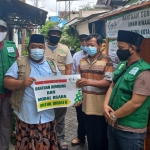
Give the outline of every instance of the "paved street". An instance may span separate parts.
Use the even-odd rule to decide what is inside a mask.
[[[76,115],[75,108],[71,107],[69,108],[68,109],[66,119],[66,128],[65,126],[66,130],[66,139],[68,142],[69,146],[69,150],[87,150],[87,142],[86,144],[82,144],[77,146],[71,146],[70,141],[75,137],[76,137],[77,124]],[[10,150],[14,150],[14,146],[12,144],[10,147]]]

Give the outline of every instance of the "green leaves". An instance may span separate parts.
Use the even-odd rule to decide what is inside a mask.
[[[80,42],[78,38],[78,33],[77,32],[73,27],[65,26],[62,32],[62,37],[60,41],[60,43],[67,45],[70,49],[76,49],[76,52],[80,47]]]
[[[51,21],[47,21],[44,26],[43,25],[41,30],[40,28],[40,33],[44,35],[46,37],[47,34],[50,28],[56,25],[56,23]]]

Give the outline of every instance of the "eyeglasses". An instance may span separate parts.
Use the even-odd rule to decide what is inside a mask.
[[[79,41],[84,42],[84,41],[87,42],[87,39],[82,39]]]

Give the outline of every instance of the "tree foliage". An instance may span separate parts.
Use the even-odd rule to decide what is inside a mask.
[[[62,32],[62,37],[60,41],[60,43],[67,45],[70,49],[76,49],[74,50],[78,51],[80,47],[80,44],[77,31],[73,28],[73,27],[65,26]]]
[[[48,32],[51,27],[56,25],[56,23],[51,21],[47,21],[44,26],[43,25],[41,30],[40,28],[40,33],[44,35],[46,38],[46,36]]]
[[[91,2],[87,3],[86,5],[78,6],[83,10],[94,10],[93,6],[91,6]]]

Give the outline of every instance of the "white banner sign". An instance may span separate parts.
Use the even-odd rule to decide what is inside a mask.
[[[120,63],[119,58],[118,58],[116,53],[118,48],[117,44],[117,40],[113,39],[109,39],[109,45],[108,50],[108,54],[113,62],[114,69],[115,67],[116,69],[119,63]]]
[[[45,110],[47,109],[63,107],[68,107],[72,106],[76,103],[82,100],[82,94],[81,89],[76,88],[76,82],[80,77],[80,75],[63,75],[61,76],[45,77],[37,79],[36,78],[36,82],[34,82],[34,89],[37,105],[38,112],[39,111]]]
[[[150,8],[145,8],[147,9],[144,9],[129,13],[121,15],[120,16],[115,18],[111,18],[110,20],[107,20],[106,27],[106,37],[109,38],[116,38],[118,33],[118,30],[125,30],[132,31],[138,33],[142,35],[146,38],[150,38]]]

